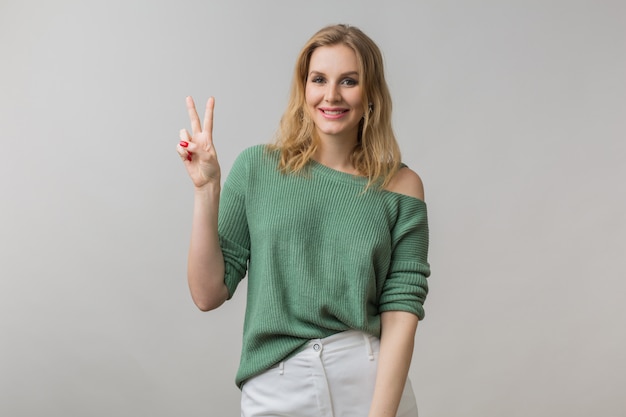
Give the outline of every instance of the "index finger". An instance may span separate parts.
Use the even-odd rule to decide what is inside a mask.
[[[206,107],[203,125],[203,131],[207,132],[210,134],[212,133],[213,121],[213,116],[215,100],[214,97],[210,97],[207,102]]]
[[[186,99],[186,103],[192,129],[192,134],[201,133],[201,127],[199,117],[196,110],[195,104],[192,97],[188,96]]]

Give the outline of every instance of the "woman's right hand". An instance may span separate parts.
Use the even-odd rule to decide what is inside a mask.
[[[180,130],[180,141],[177,147],[177,151],[181,158],[193,183],[196,188],[201,188],[209,184],[220,185],[221,172],[216,153],[213,144],[212,132],[213,124],[214,98],[210,97],[207,102],[203,124],[201,125],[199,117],[193,100],[190,96],[186,98],[186,103],[192,130],[191,134],[185,129]]]

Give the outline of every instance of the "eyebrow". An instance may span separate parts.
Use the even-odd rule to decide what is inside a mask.
[[[359,73],[356,71],[351,71],[349,72],[343,73],[339,76],[341,77],[350,76],[359,76]],[[309,73],[309,76],[316,75],[327,75],[322,72],[314,70]]]

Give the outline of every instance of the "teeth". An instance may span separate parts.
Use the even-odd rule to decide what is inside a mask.
[[[337,115],[343,113],[343,110],[333,111],[324,110],[324,113],[330,115]]]

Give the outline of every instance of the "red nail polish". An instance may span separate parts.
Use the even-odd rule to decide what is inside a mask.
[[[182,141],[180,141],[180,146],[184,147],[184,148],[188,147],[189,143],[185,141],[180,140]]]
[[[190,153],[188,153],[187,158],[188,161],[191,161],[192,159],[192,154]]]

